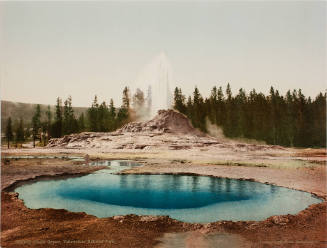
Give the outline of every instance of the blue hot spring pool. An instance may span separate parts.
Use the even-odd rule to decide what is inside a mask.
[[[200,223],[213,222],[219,220],[262,220],[272,215],[295,214],[312,204],[322,201],[308,193],[271,185],[248,181],[200,176],[168,175],[118,175],[114,173],[139,164],[126,161],[105,161],[100,163],[109,167],[86,176],[64,179],[41,181],[24,185],[14,189],[24,201],[26,206],[33,209],[46,208],[66,209],[75,212],[83,212],[100,217],[108,217],[116,215],[136,214],[141,215],[168,215],[172,218],[186,222]]]

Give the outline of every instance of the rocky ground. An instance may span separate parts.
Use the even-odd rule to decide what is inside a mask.
[[[1,227],[2,247],[172,247],[214,247],[219,244],[223,247],[327,247],[326,226],[326,201],[311,206],[296,215],[274,216],[262,221],[242,221],[238,222],[224,221],[206,224],[187,224],[164,217],[138,216],[132,215],[107,218],[98,218],[82,213],[72,213],[65,210],[41,209],[35,210],[26,208],[23,202],[18,199],[17,194],[10,192],[14,186],[27,180],[72,175],[82,175],[102,168],[82,165],[77,161],[58,159],[27,159],[6,161],[2,158],[2,197],[1,201],[2,215]],[[48,155],[65,156],[75,154],[83,157],[87,154],[92,159],[131,159],[141,161],[145,166],[132,169],[123,173],[136,173],[155,174],[160,173],[193,174],[246,179],[307,191],[326,199],[326,149],[294,149],[277,146],[249,144],[208,136],[193,128],[184,116],[174,111],[161,111],[155,119],[144,123],[131,123],[113,133],[83,133],[52,140],[46,148],[28,149],[2,149],[2,155]]]

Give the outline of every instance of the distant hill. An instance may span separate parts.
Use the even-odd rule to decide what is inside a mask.
[[[10,116],[15,124],[15,121],[20,119],[21,117],[23,120],[25,125],[31,122],[31,120],[35,110],[37,104],[25,103],[6,101],[1,101],[1,126],[2,131],[3,131],[5,127],[5,123]],[[86,114],[87,108],[85,107],[73,107],[76,118],[77,117],[82,113]],[[41,119],[47,118],[45,116],[45,114],[46,110],[47,112],[48,105],[40,104],[41,112]],[[50,108],[54,117],[55,110],[55,106],[50,104]]]

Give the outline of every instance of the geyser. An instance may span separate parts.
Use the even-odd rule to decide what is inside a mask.
[[[172,67],[165,53],[161,52],[160,54],[153,59],[151,63],[147,64],[139,75],[136,83],[139,88],[148,93],[151,97],[151,111],[150,118],[154,117],[159,109],[169,109],[172,105],[172,98],[173,98],[171,89],[172,83]]]

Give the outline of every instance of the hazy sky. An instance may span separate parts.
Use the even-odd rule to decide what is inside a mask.
[[[161,52],[165,52],[172,66],[174,83],[183,88],[185,93],[191,93],[196,84],[205,96],[214,85],[223,86],[230,82],[235,93],[241,86],[247,90],[255,89],[267,93],[271,84],[283,93],[290,88],[302,88],[305,94],[314,96],[320,91],[324,91],[326,87],[326,2],[296,2],[206,2],[176,2],[92,2],[1,2],[1,68],[1,99],[23,102],[54,104],[57,96],[64,98],[72,94],[73,106],[89,106],[95,94],[102,100],[108,101],[112,97],[119,106],[122,90],[125,85],[133,87],[142,68]]]

